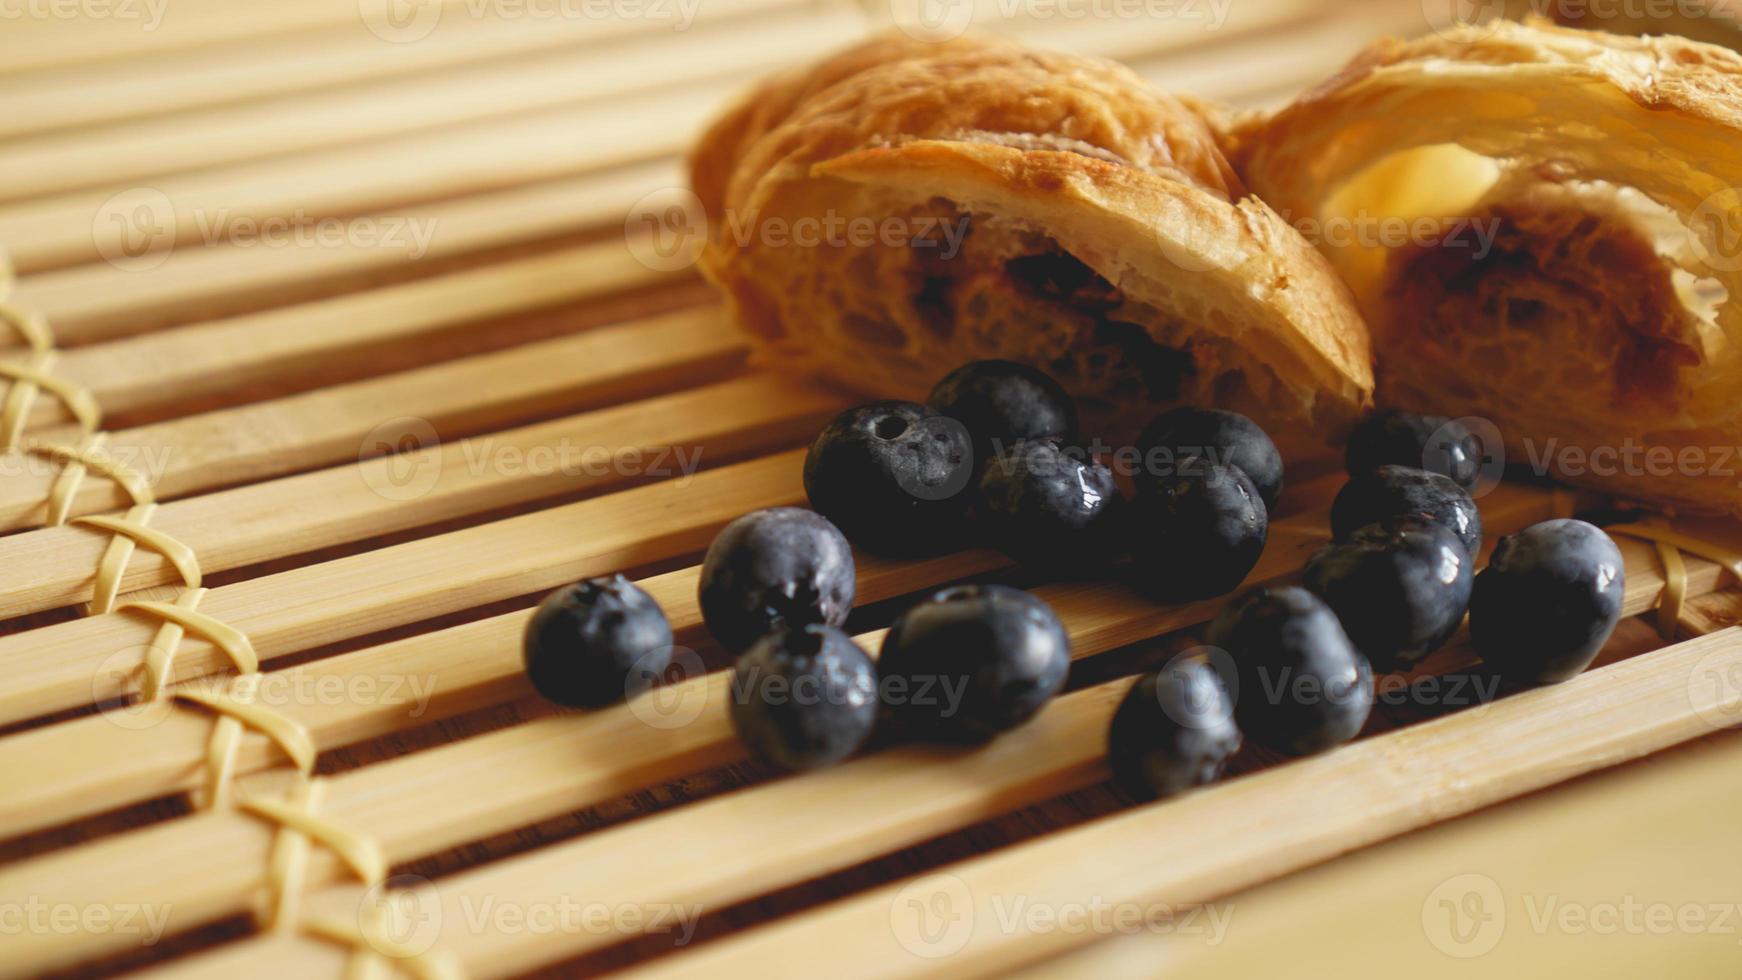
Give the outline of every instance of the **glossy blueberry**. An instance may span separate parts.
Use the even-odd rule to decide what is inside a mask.
[[[1235,720],[1247,740],[1288,755],[1306,755],[1344,743],[1359,733],[1371,709],[1375,690],[1370,666],[1346,635],[1335,614],[1322,600],[1301,587],[1255,588],[1226,606],[1207,632],[1209,642],[1227,653],[1236,679],[1230,686],[1235,698]]]
[[[1242,469],[1191,457],[1181,460],[1172,475],[1140,487],[1128,525],[1130,542],[1143,587],[1168,601],[1204,598],[1230,593],[1246,578],[1262,554],[1268,535],[1268,512],[1258,490]]]
[[[1623,559],[1613,540],[1603,530],[1580,520],[1560,519],[1537,524],[1499,540],[1487,568],[1477,577],[1471,605],[1471,641],[1487,666],[1508,683],[1518,685],[1556,683],[1584,671],[1609,638],[1620,619],[1625,581]]]
[[[722,530],[708,549],[700,574],[698,596],[705,622],[721,646],[735,655],[778,626],[843,625],[852,608],[856,589],[854,558],[847,540],[833,524],[811,510],[789,507],[760,510],[739,518]]]
[[[1069,671],[1070,645],[1068,634],[1047,603],[1021,590],[999,585],[968,585],[942,590],[909,610],[894,623],[885,638],[879,663],[884,699],[894,720],[904,731],[921,738],[952,742],[980,742],[1024,723],[1064,687]]]
[[[1024,442],[987,461],[980,480],[976,518],[985,541],[1024,563],[1074,570],[1091,568],[1111,561],[1114,545],[1114,525],[1122,502],[1112,472],[1080,451],[1051,439]]]
[[[1357,475],[1389,464],[1421,469],[1448,477],[1466,490],[1473,489],[1481,478],[1484,448],[1474,434],[1462,423],[1444,416],[1414,414],[1395,410],[1384,410],[1368,416],[1354,429],[1346,448],[1346,466],[1350,475]]]
[[[972,500],[973,454],[971,439],[962,423],[910,402],[884,401],[849,410],[832,421],[815,439],[805,460],[804,485],[813,507],[836,524],[851,540],[870,551],[895,555],[940,553],[958,542],[964,515]]]
[[[1274,506],[1284,483],[1284,464],[1276,446],[1260,426],[1244,415],[1228,411],[1187,406],[1170,410],[1152,421],[1139,438],[1137,448],[1143,457],[1137,481],[1140,489],[1146,484],[1172,475],[1179,462],[1189,457],[1198,457],[1217,464],[1236,466],[1245,472],[1259,492],[1267,508]]]
[[[1073,400],[1054,379],[1033,367],[1005,360],[990,360],[968,363],[949,374],[935,386],[926,402],[931,408],[964,424],[973,438],[978,459],[1025,440],[1051,437],[1070,439],[1076,434],[1077,412]]]
[[[1396,517],[1356,530],[1347,541],[1323,548],[1307,563],[1303,583],[1334,610],[1349,637],[1380,674],[1408,668],[1445,643],[1461,623],[1470,601],[1474,574],[1469,554],[1455,534],[1435,523],[1415,517]]]
[[[1167,797],[1218,779],[1243,742],[1233,718],[1233,704],[1216,669],[1203,660],[1181,659],[1139,679],[1116,710],[1108,733],[1109,761],[1116,782],[1134,797],[1147,800]]]
[[[853,754],[872,733],[878,713],[877,671],[870,659],[846,634],[832,627],[812,625],[796,629],[778,630],[756,642],[736,663],[732,685],[731,721],[739,738],[756,758],[788,770],[814,769],[836,763]]]
[[[1361,527],[1397,516],[1416,516],[1438,523],[1455,533],[1470,555],[1479,555],[1482,541],[1482,523],[1475,503],[1467,492],[1448,477],[1411,467],[1387,465],[1353,476],[1335,498],[1331,510],[1332,532],[1337,541],[1344,541]]]
[[[523,639],[523,662],[530,682],[543,697],[563,706],[595,708],[621,701],[652,685],[670,663],[673,635],[669,622],[655,600],[620,574],[614,577],[590,579],[557,589],[542,602],[528,622]]]

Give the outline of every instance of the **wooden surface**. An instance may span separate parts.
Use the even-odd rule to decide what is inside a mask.
[[[1058,582],[979,550],[914,563],[862,559],[854,629],[872,652],[893,615],[925,589],[966,578],[1009,580],[1052,601],[1075,641],[1072,689],[1030,726],[976,753],[887,746],[829,772],[784,778],[745,762],[725,720],[724,659],[699,622],[695,562],[717,528],[750,508],[801,502],[800,448],[850,396],[758,371],[693,273],[648,262],[632,221],[639,200],[681,182],[678,155],[706,116],[753,77],[888,25],[890,5],[753,0],[657,5],[644,17],[560,14],[561,6],[426,0],[393,19],[379,0],[142,1],[0,22],[0,244],[20,274],[13,301],[48,317],[62,348],[54,373],[88,388],[103,407],[109,448],[148,472],[160,503],[151,525],[191,547],[206,577],[199,609],[246,632],[262,662],[260,698],[306,732],[323,779],[322,815],[381,847],[418,939],[478,976],[639,970],[687,976],[988,974],[1023,968],[1054,975],[1299,973],[1303,948],[1321,951],[1310,976],[1477,968],[1534,976],[1565,951],[1597,976],[1654,961],[1678,976],[1733,975],[1734,951],[1706,930],[1610,940],[1514,925],[1483,959],[1446,953],[1426,915],[1444,880],[1477,873],[1498,882],[1505,904],[1553,892],[1595,909],[1619,881],[1658,902],[1715,903],[1735,862],[1700,858],[1720,843],[1736,740],[1716,733],[1742,718],[1742,599],[1714,564],[1694,558],[1676,644],[1628,619],[1593,671],[1571,683],[1457,711],[1443,686],[1473,659],[1462,638],[1391,690],[1360,741],[1294,764],[1248,750],[1227,783],[1173,802],[1136,808],[1104,782],[1103,731],[1131,675],[1192,643],[1220,601],[1159,607],[1112,583]],[[296,920],[271,933],[252,926],[276,845],[271,825],[232,807],[200,808],[212,714],[172,703],[129,704],[158,623],[133,611],[81,617],[109,534],[87,526],[41,527],[58,470],[8,453],[0,492],[0,908],[74,910],[74,928],[29,924],[0,938],[0,974],[334,976],[369,960],[295,927],[323,916],[351,922],[374,899],[327,849],[310,849]],[[1369,37],[1427,29],[1417,0],[1176,5],[1169,16],[1058,16],[1055,6],[985,3],[975,10],[984,27],[1055,47],[1122,58],[1159,84],[1250,108],[1284,99],[1334,70]],[[592,714],[556,712],[533,697],[519,672],[519,636],[534,601],[564,581],[618,570],[638,579],[669,612],[689,671],[656,697]],[[1306,466],[1294,471],[1255,581],[1288,579],[1325,537],[1325,509],[1341,478]],[[1209,902],[1234,910],[1224,943],[1182,929],[1059,929],[1044,918],[1097,902],[1144,911]],[[277,799],[295,783],[282,751],[256,733],[242,736],[231,783],[238,799]],[[1490,537],[1557,513],[1563,502],[1543,488],[1505,485],[1481,502]],[[185,637],[173,664],[177,690],[223,691],[231,663],[211,642]],[[1650,614],[1665,584],[1654,548],[1625,539],[1628,615]],[[121,590],[132,598],[174,598],[175,568],[143,548],[128,563]],[[70,440],[72,416],[46,397],[29,416],[29,439]],[[128,502],[113,483],[88,476],[72,513],[114,513]],[[246,230],[273,221],[340,232],[274,246]],[[601,914],[570,928],[539,928],[524,918],[578,904]],[[129,911],[165,915],[160,936],[87,918]],[[911,909],[950,913],[940,940]]]

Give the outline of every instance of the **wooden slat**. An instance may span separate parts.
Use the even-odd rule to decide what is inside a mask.
[[[530,695],[520,658],[521,642],[531,608],[290,668],[263,681],[265,692],[290,691],[312,678],[347,691],[373,690],[375,697],[326,699],[286,697],[273,708],[305,728],[319,752],[429,722],[449,715]],[[62,823],[127,802],[171,794],[196,786],[211,728],[210,716],[160,707],[130,709],[120,717],[91,717],[0,739],[0,784],[20,788],[0,801],[0,837]],[[859,555],[859,601],[875,602],[1004,566],[1002,557],[977,550],[920,562],[894,563]],[[697,599],[699,569],[693,567],[641,580],[638,584],[660,603],[680,641],[703,626]],[[282,765],[285,760],[266,739],[247,739],[236,761],[238,775]]]
[[[1689,685],[1693,672],[1742,670],[1742,630],[1731,629],[1595,670],[1565,683],[1508,697],[1482,708],[1403,729],[1203,790],[1186,797],[1140,808],[991,855],[944,867],[938,874],[892,884],[657,962],[636,976],[808,976],[807,964],[827,961],[841,978],[995,973],[1089,942],[1094,932],[1034,925],[1042,919],[1009,914],[1014,902],[1047,909],[1081,908],[1091,896],[1107,906],[1193,905],[1385,839],[1708,734],[1714,717],[1733,716],[1742,694],[1734,685]],[[918,941],[914,908],[897,905],[911,898],[921,907],[941,896],[970,927],[949,936],[950,950]]]
[[[147,204],[149,238],[127,242],[137,225],[115,221],[133,215],[136,199],[127,197],[125,213],[106,211],[114,191],[99,189],[0,207],[0,235],[21,274],[133,254],[142,246],[157,250],[216,237],[219,227],[236,228],[239,222],[305,214],[308,218],[372,212],[418,201],[455,196],[669,155],[681,149],[720,99],[716,85],[625,96],[602,106],[565,107],[449,127],[433,133],[403,135],[395,141],[329,149],[316,154],[244,164],[209,173],[166,177],[135,193]]]
[[[762,374],[538,424],[164,504],[152,515],[151,526],[192,548],[206,574],[283,558],[550,497],[600,491],[657,479],[686,479],[702,466],[802,444],[849,402],[818,387]],[[88,600],[109,534],[94,528],[71,524],[0,538],[0,619]],[[120,580],[123,593],[180,580],[176,569],[162,556],[140,552]],[[394,434],[420,435],[415,429],[395,428]]]
[[[149,476],[159,499],[171,499],[222,486],[251,482],[360,457],[371,433],[397,419],[419,419],[438,435],[452,437],[563,411],[607,404],[719,377],[737,368],[744,356],[741,341],[723,326],[715,310],[703,308],[593,331],[260,403],[114,432],[104,448],[113,458]],[[44,520],[45,502],[60,467],[15,452],[0,456],[14,471],[0,485],[0,527],[36,526]],[[113,482],[90,476],[79,486],[73,513],[86,513],[123,507],[127,497]],[[44,434],[66,439],[72,434],[52,429]]]
[[[443,17],[429,34],[413,44],[389,45],[357,22],[299,37],[294,45],[278,39],[241,40],[215,46],[80,65],[76,70],[7,74],[0,68],[0,100],[9,110],[0,121],[0,138],[133,119],[312,90],[338,87],[566,48],[593,46],[646,33],[670,35],[670,22],[649,18]],[[715,0],[695,8],[697,24],[710,24],[764,12],[792,10],[805,6],[806,0]]]
[[[323,91],[294,98],[125,123],[0,145],[0,200],[47,196],[97,185],[126,186],[185,170],[208,168],[270,156],[281,159],[292,154],[359,141],[383,141],[433,127],[448,127],[502,115],[505,106],[520,113],[557,106],[605,103],[637,90],[747,75],[848,42],[862,33],[862,17],[844,8],[831,13],[813,10],[690,32],[675,45],[668,33],[646,35],[607,47],[593,47],[451,71],[437,76],[387,80],[366,88]]]
[[[785,453],[702,473],[690,481],[672,480],[212,589],[199,610],[246,633],[262,660],[553,588],[564,582],[700,552],[723,524],[752,509],[799,502],[801,453]],[[0,637],[0,662],[11,678],[0,694],[0,725],[128,694],[128,676],[155,634],[156,620],[115,612]],[[230,660],[206,641],[189,637],[175,662],[175,681],[225,669]]]
[[[340,777],[372,788],[358,791],[372,801],[360,826],[400,861],[607,798],[692,770],[697,754],[711,764],[736,756],[724,708],[726,674],[686,680],[681,689],[667,693],[663,702],[697,706],[695,720],[681,726],[682,740],[674,740],[671,730],[644,722],[636,704],[596,713],[539,720]],[[1045,586],[1036,592],[1051,603],[1071,632],[1075,655],[1087,656],[1205,621],[1221,605],[1219,600],[1163,607],[1121,589],[1099,584]],[[176,910],[190,908],[217,915],[249,890],[237,879],[253,875],[252,845],[237,837],[235,853],[214,842],[208,859],[226,865],[182,881],[186,862],[153,870],[135,869],[127,877],[156,876],[162,900]],[[59,881],[76,865],[111,867],[110,850],[182,852],[181,846],[168,840],[132,847],[105,842],[24,864],[12,879],[0,870],[0,888],[37,888],[36,881]],[[1280,524],[1257,577],[1271,577],[1296,570],[1324,539],[1322,513],[1300,523]],[[1497,531],[1542,518],[1550,504],[1545,494],[1502,494],[1490,512]],[[430,807],[429,799],[403,787],[438,778],[468,788],[463,798]],[[574,754],[587,744],[608,752],[607,772],[579,766]],[[206,815],[177,823],[178,832],[208,837],[218,832],[203,821],[223,817]],[[457,775],[475,769],[501,782],[498,789],[481,793],[474,781]],[[345,798],[336,781],[328,803],[336,817]],[[566,725],[585,725],[586,735],[562,736],[555,731]],[[47,942],[42,948],[47,963],[67,954]],[[338,867],[324,864],[309,880],[327,880]],[[862,637],[868,649],[876,649],[881,635]],[[197,896],[174,891],[185,885],[203,890]],[[178,929],[196,925],[197,919],[178,919]],[[145,838],[128,835],[118,840],[137,843]]]
[[[409,244],[386,247],[360,239],[313,248],[267,249],[237,245],[177,249],[163,257],[163,264],[145,274],[100,263],[26,277],[20,281],[15,296],[19,305],[47,315],[63,345],[86,343],[144,332],[166,324],[266,307],[335,282],[344,282],[420,268],[453,257],[605,224],[619,225],[635,200],[655,189],[674,185],[680,179],[672,163],[660,162],[367,216],[378,228],[392,230]],[[427,248],[415,248],[415,235],[427,236]]]
[[[179,328],[64,352],[54,373],[89,390],[108,415],[167,405],[283,378],[285,374],[354,356],[354,352],[386,343],[414,344],[419,338],[466,324],[588,300],[686,279],[685,274],[656,271],[635,259],[620,240],[567,249],[389,287]],[[40,399],[31,416],[31,426],[72,421],[71,413],[58,400]]]

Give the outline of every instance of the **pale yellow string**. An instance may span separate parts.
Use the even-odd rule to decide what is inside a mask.
[[[1724,546],[1699,539],[1678,531],[1659,518],[1645,522],[1609,526],[1607,532],[1645,540],[1653,545],[1664,567],[1665,584],[1658,602],[1658,630],[1667,641],[1674,642],[1685,611],[1688,591],[1688,577],[1683,552],[1715,562],[1737,580],[1742,580],[1742,554]]]
[[[148,701],[161,697],[172,679],[174,658],[189,632],[225,652],[241,675],[230,694],[192,690],[174,692],[175,702],[216,715],[207,748],[205,807],[228,803],[239,745],[245,730],[257,731],[286,753],[299,777],[284,800],[257,799],[238,802],[239,809],[275,824],[279,830],[270,865],[268,923],[279,929],[296,920],[311,841],[335,853],[368,887],[384,886],[388,865],[379,844],[317,816],[325,784],[309,775],[318,752],[309,732],[298,723],[255,702],[260,680],[258,655],[245,633],[197,609],[207,590],[194,549],[148,524],[157,506],[149,479],[101,451],[108,437],[101,430],[102,412],[91,390],[51,373],[58,357],[53,331],[45,317],[10,303],[17,279],[9,257],[0,251],[0,321],[13,328],[31,349],[27,362],[0,361],[0,377],[11,381],[0,409],[0,450],[21,450],[48,458],[62,465],[45,505],[48,525],[66,525],[84,478],[93,471],[112,480],[134,503],[123,517],[87,516],[73,522],[110,535],[96,575],[91,606],[94,615],[115,610],[126,567],[139,546],[157,552],[178,571],[185,588],[173,603],[138,601],[119,606],[161,620],[148,654],[141,696]],[[373,975],[392,962],[416,977],[444,980],[462,975],[452,956],[419,952],[392,941],[388,928],[394,914],[389,902],[360,918],[361,929],[325,920],[302,923],[308,934],[351,948],[350,970]],[[41,391],[56,397],[78,423],[82,433],[76,445],[20,444]]]

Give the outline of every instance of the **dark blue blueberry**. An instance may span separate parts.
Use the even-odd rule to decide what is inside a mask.
[[[1441,525],[1415,517],[1397,517],[1359,529],[1346,542],[1323,547],[1307,564],[1303,583],[1335,611],[1349,637],[1380,674],[1411,667],[1447,641],[1459,626],[1469,605],[1474,574],[1469,554],[1457,537]]]
[[[1267,508],[1274,507],[1284,482],[1284,466],[1280,453],[1263,429],[1246,416],[1228,411],[1187,406],[1171,410],[1154,419],[1138,439],[1137,448],[1143,456],[1137,479],[1140,490],[1148,483],[1171,476],[1180,462],[1189,457],[1206,459],[1215,464],[1236,466],[1245,472],[1259,492]]]
[[[1037,440],[1022,443],[986,462],[979,486],[977,519],[983,539],[1019,561],[1058,569],[1082,570],[1110,564],[1115,549],[1114,526],[1122,501],[1112,472],[1080,451],[1052,440]]]
[[[1488,668],[1513,685],[1556,683],[1577,675],[1590,664],[1614,630],[1621,616],[1625,582],[1623,558],[1613,540],[1600,528],[1577,519],[1546,521],[1498,541],[1488,566],[1477,578],[1471,605],[1471,641]]]
[[[530,682],[543,697],[563,706],[594,708],[616,703],[647,688],[664,672],[671,660],[673,634],[666,616],[652,597],[620,575],[590,579],[555,590],[542,602],[528,622],[523,639],[523,662]]]
[[[1232,702],[1216,669],[1204,660],[1181,659],[1137,680],[1114,714],[1109,731],[1109,761],[1116,782],[1130,794],[1142,800],[1164,798],[1218,779],[1243,742],[1234,720]]]
[[[851,611],[856,591],[855,565],[850,545],[836,526],[811,510],[787,507],[755,511],[732,522],[714,539],[703,562],[697,595],[705,621],[716,640],[729,652],[737,654],[780,625],[795,628],[813,624],[841,627]]]
[[[1385,410],[1369,416],[1356,427],[1346,447],[1346,466],[1350,475],[1358,475],[1385,465],[1396,465],[1421,469],[1448,477],[1467,491],[1474,488],[1482,477],[1485,447],[1465,425],[1447,417]]]
[[[1331,508],[1331,524],[1335,540],[1344,541],[1361,527],[1398,516],[1415,516],[1438,523],[1454,533],[1472,556],[1479,555],[1482,541],[1482,523],[1475,503],[1468,493],[1448,477],[1411,467],[1387,465],[1353,476],[1336,497]]]
[[[872,733],[878,713],[877,671],[869,657],[844,633],[831,627],[814,625],[792,630],[779,630],[759,640],[737,662],[733,678],[730,717],[736,733],[754,757],[788,770],[811,770],[838,762],[852,755]]]
[[[971,438],[963,425],[924,406],[908,402],[884,401],[849,410],[832,421],[812,443],[804,466],[804,485],[813,507],[836,524],[851,540],[870,551],[893,555],[937,554],[958,544],[966,510],[970,504],[974,462]]]
[[[1076,436],[1077,412],[1073,400],[1054,379],[1033,367],[1005,360],[985,360],[964,365],[943,378],[930,393],[927,403],[931,408],[964,424],[974,440],[976,456],[981,459],[1024,440],[1053,437],[1067,440]]]
[[[1251,590],[1229,604],[1209,628],[1208,642],[1226,652],[1233,667],[1236,722],[1246,738],[1261,746],[1290,755],[1305,755],[1327,749],[1356,737],[1368,717],[1375,694],[1371,666],[1350,641],[1334,613],[1322,600],[1301,587]]]
[[[905,731],[920,738],[952,742],[980,742],[1024,723],[1064,687],[1069,671],[1070,649],[1069,635],[1046,602],[1018,589],[995,585],[967,585],[941,591],[912,608],[894,623],[884,641],[879,666],[884,686],[883,695],[894,721]]]
[[[1143,587],[1167,601],[1204,598],[1225,594],[1237,588],[1260,560],[1268,535],[1268,513],[1260,494],[1243,469],[1190,457],[1180,461],[1173,474],[1140,487],[1128,524],[1131,547]]]

